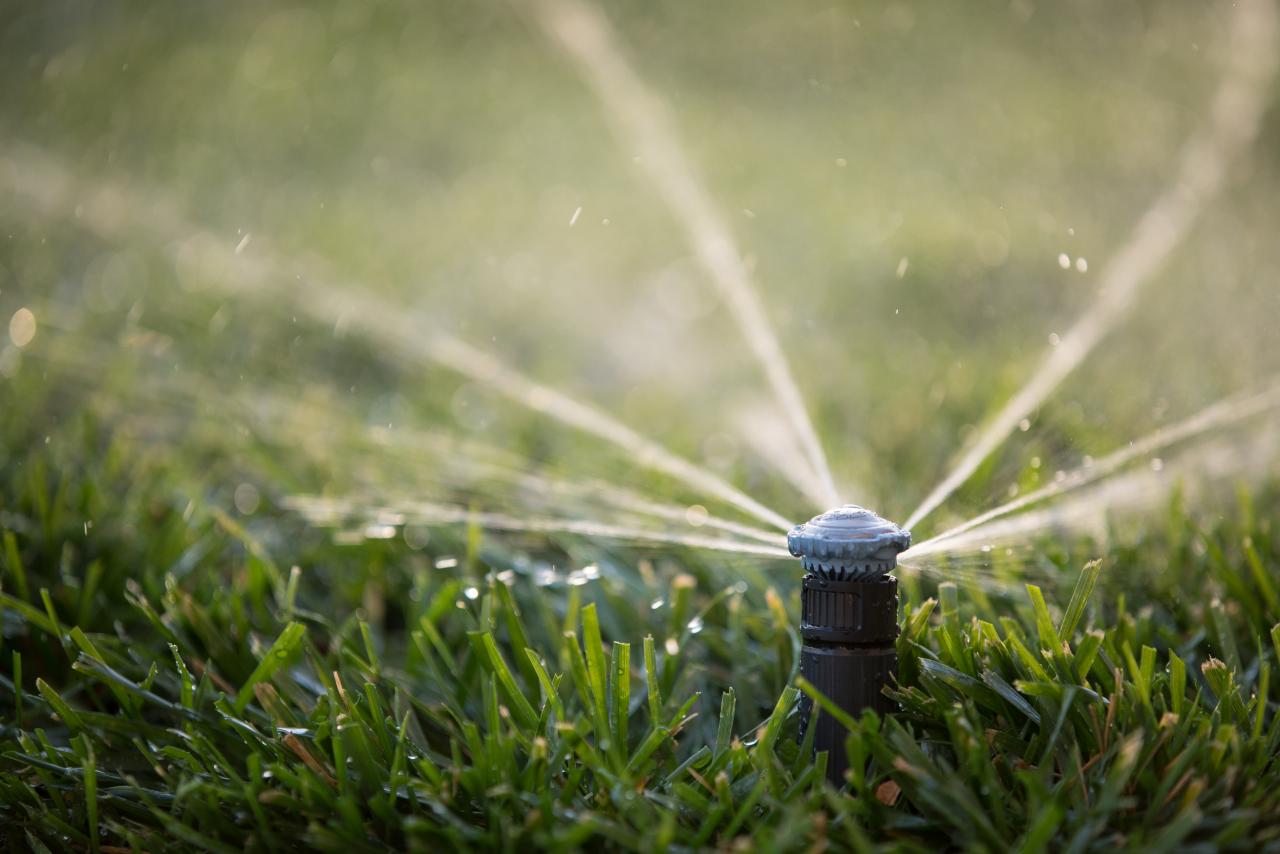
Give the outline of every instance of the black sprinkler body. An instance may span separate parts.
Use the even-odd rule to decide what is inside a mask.
[[[801,625],[801,674],[834,704],[856,718],[867,707],[882,715],[894,710],[894,704],[882,691],[897,673],[897,580],[888,574],[896,566],[898,554],[910,546],[910,532],[857,505],[843,505],[794,528],[788,535],[789,553],[801,559],[806,573],[803,579]],[[802,733],[815,726],[814,750],[828,752],[827,778],[837,785],[843,784],[848,762],[844,745],[847,730],[804,695],[800,705]]]

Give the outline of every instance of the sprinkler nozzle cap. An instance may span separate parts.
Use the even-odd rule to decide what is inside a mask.
[[[788,547],[791,554],[801,559],[805,569],[819,576],[836,580],[869,580],[886,574],[896,566],[897,555],[908,548],[911,542],[910,533],[870,510],[850,504],[826,512],[792,529],[788,536]]]

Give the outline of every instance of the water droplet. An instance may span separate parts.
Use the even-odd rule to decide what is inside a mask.
[[[395,537],[397,530],[394,526],[388,525],[372,524],[365,527],[364,532],[365,538],[369,540],[388,540]]]
[[[1020,431],[1025,432],[1029,431],[1031,424],[1030,420],[1024,417],[1019,423],[1019,427]]]
[[[424,548],[430,543],[430,531],[426,526],[414,524],[408,524],[403,528],[402,535],[408,547],[414,550],[419,550]]]
[[[241,483],[235,488],[233,499],[236,509],[243,515],[252,515],[260,505],[260,493],[252,483]]]
[[[34,313],[26,307],[21,307],[12,316],[9,323],[9,336],[14,345],[19,348],[23,348],[29,345],[36,335],[37,329],[37,322]]]
[[[469,600],[475,601],[479,596],[479,591],[475,586],[470,586],[464,589],[464,596]]]
[[[1088,261],[1083,257],[1078,257],[1075,263],[1075,267],[1078,272],[1083,273],[1087,272],[1088,268]]]
[[[1065,270],[1070,269],[1071,263],[1069,256],[1065,253],[1061,253],[1058,257],[1058,263],[1061,269]]]
[[[706,507],[699,504],[695,504],[688,507],[685,514],[686,520],[688,524],[695,527],[699,527],[705,524],[709,518],[709,513]]]

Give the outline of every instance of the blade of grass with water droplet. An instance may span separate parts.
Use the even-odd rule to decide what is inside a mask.
[[[285,627],[255,668],[248,679],[242,686],[235,699],[234,708],[237,714],[242,713],[245,708],[253,697],[253,687],[259,682],[267,680],[279,669],[288,664],[289,660],[299,649],[306,630],[303,624],[296,622],[290,622]]]
[[[591,603],[582,609],[583,643],[587,672],[587,682],[598,720],[603,723],[608,722],[606,671],[602,637],[595,603]],[[609,731],[607,726],[599,731],[599,738],[607,738]]]
[[[519,727],[531,732],[536,726],[539,717],[517,684],[513,673],[501,654],[491,633],[486,632],[469,632],[468,635],[486,672],[496,678],[498,686],[508,703]]]
[[[651,723],[655,727],[660,725],[661,711],[663,702],[657,669],[655,645],[653,635],[648,635],[644,638],[643,651],[645,666],[648,709]]]
[[[79,731],[84,729],[84,722],[80,717],[47,682],[40,678],[36,678],[36,684],[37,690],[58,717],[73,731]]]
[[[549,704],[559,720],[564,720],[564,709],[556,689],[541,660],[533,649],[525,648],[525,655],[530,661],[531,667],[544,695],[545,702]]]
[[[608,723],[602,707],[596,703],[594,693],[591,686],[587,663],[575,633],[569,632],[565,634],[567,652],[570,664],[570,671],[580,703],[586,711],[598,741],[608,737]]]
[[[620,758],[627,754],[630,693],[630,643],[613,642],[611,650],[610,706],[610,726],[614,751]]]
[[[717,735],[713,756],[717,761],[729,747],[733,734],[733,724],[735,713],[736,700],[734,691],[731,686],[722,696],[722,702],[720,712]]]

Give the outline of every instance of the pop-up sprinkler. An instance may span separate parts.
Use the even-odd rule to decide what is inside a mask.
[[[895,709],[892,702],[882,691],[897,671],[897,580],[887,574],[896,567],[897,555],[910,546],[911,534],[871,511],[855,505],[843,505],[792,529],[788,536],[789,552],[802,560],[804,570],[801,621],[801,674],[837,706],[855,718],[867,707],[882,715]],[[828,714],[816,708],[807,694],[801,699],[802,733],[815,726],[814,750],[828,752],[828,779],[842,785],[848,762],[844,745],[847,730]]]

